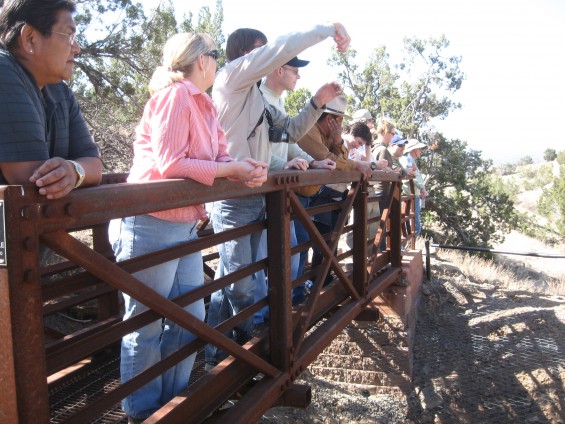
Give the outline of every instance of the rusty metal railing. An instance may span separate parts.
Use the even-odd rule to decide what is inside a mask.
[[[367,202],[378,201],[368,196],[367,184],[357,172],[288,171],[269,174],[268,182],[256,190],[218,179],[210,188],[188,180],[172,180],[141,184],[124,184],[124,175],[106,175],[101,186],[76,190],[64,199],[47,200],[31,186],[0,186],[0,204],[4,219],[0,274],[0,379],[3,391],[0,401],[2,421],[13,423],[89,423],[115,407],[123,398],[208,343],[216,345],[229,355],[227,359],[192,383],[187,390],[149,418],[146,422],[174,423],[200,422],[213,415],[223,403],[237,394],[239,401],[221,417],[224,422],[254,422],[273,404],[306,404],[309,391],[293,382],[344,327],[370,306],[372,300],[401,276],[401,250],[407,243],[414,244],[411,196],[401,196],[401,182],[395,174],[375,172],[372,179],[392,182],[388,205],[381,217],[367,217]],[[216,234],[210,234],[179,246],[116,263],[107,240],[107,224],[113,219],[263,192],[267,198],[267,220]],[[162,317],[166,317],[198,336],[196,340],[124,384],[116,382],[94,400],[85,395],[83,401],[54,420],[49,395],[50,388],[73,376],[82,367],[93,364],[111,353],[124,335]],[[131,275],[136,271],[198,251],[213,252],[215,246],[227,240],[266,229],[268,234],[268,258],[253,263],[172,301],[160,296]],[[183,307],[261,269],[268,273],[270,295],[213,328],[184,311]],[[343,202],[304,210],[293,190],[300,186],[350,181],[351,189]],[[270,306],[269,328],[241,346],[223,334],[265,306]],[[65,331],[49,326],[49,316],[86,304],[95,311],[79,330]],[[324,253],[321,265],[292,281],[290,275],[290,256],[315,245]],[[123,291],[148,306],[150,310],[125,321],[121,319],[118,291]],[[320,234],[310,219],[312,214],[333,209],[341,211],[336,229],[327,235]],[[290,219],[299,219],[310,234],[311,241],[291,248],[289,230]],[[305,304],[292,307],[291,289],[309,279],[315,282]],[[43,244],[63,258],[57,263],[40,268],[40,251]],[[353,231],[353,248],[337,255],[337,245],[343,231]],[[374,241],[367,238],[367,222],[379,222],[379,230]],[[202,255],[208,269],[213,269],[215,254]],[[387,250],[380,252],[377,248],[382,237],[387,237]],[[332,270],[335,277],[330,285],[324,285],[325,276]],[[352,257],[352,270],[343,266],[342,261]],[[354,216],[354,225],[345,225],[350,211]]]

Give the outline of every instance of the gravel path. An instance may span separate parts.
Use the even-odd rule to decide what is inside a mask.
[[[522,289],[505,289],[486,281],[478,282],[454,265],[437,260],[433,263],[434,275],[432,282],[425,284],[425,295],[420,304],[415,336],[413,390],[407,395],[386,394],[365,396],[348,392],[337,384],[321,379],[306,371],[301,382],[312,385],[312,403],[306,410],[281,407],[271,409],[262,419],[261,423],[505,423],[519,424],[546,423],[565,423],[565,296],[537,293]]]

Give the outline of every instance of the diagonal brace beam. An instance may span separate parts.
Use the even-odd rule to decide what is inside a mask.
[[[205,323],[196,318],[174,302],[161,296],[115,264],[91,249],[62,230],[54,232],[41,234],[41,239],[46,245],[55,251],[61,253],[66,257],[97,277],[140,301],[150,308],[206,341],[215,345],[272,378],[281,373],[273,366],[244,348]]]

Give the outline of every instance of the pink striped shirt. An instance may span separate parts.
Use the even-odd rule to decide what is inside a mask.
[[[212,185],[217,171],[217,162],[228,162],[232,160],[226,149],[226,137],[217,120],[217,112],[211,99],[206,93],[202,93],[191,81],[185,79],[160,90],[152,96],[145,107],[142,119],[136,130],[134,145],[134,159],[127,182],[143,182],[166,179],[189,178],[206,185]],[[159,212],[151,213],[155,217],[166,220],[178,222],[186,222],[195,221],[207,214],[202,204]]]

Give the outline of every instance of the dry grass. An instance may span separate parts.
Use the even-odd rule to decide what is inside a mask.
[[[469,278],[479,283],[489,283],[497,287],[509,290],[525,290],[534,293],[553,295],[565,295],[565,274],[561,274],[557,276],[551,276],[539,271],[534,271],[524,263],[520,262],[489,260],[484,259],[477,256],[453,250],[445,250],[441,249],[436,252],[437,257],[443,261],[450,262],[456,266]],[[562,258],[553,260],[563,262]]]

